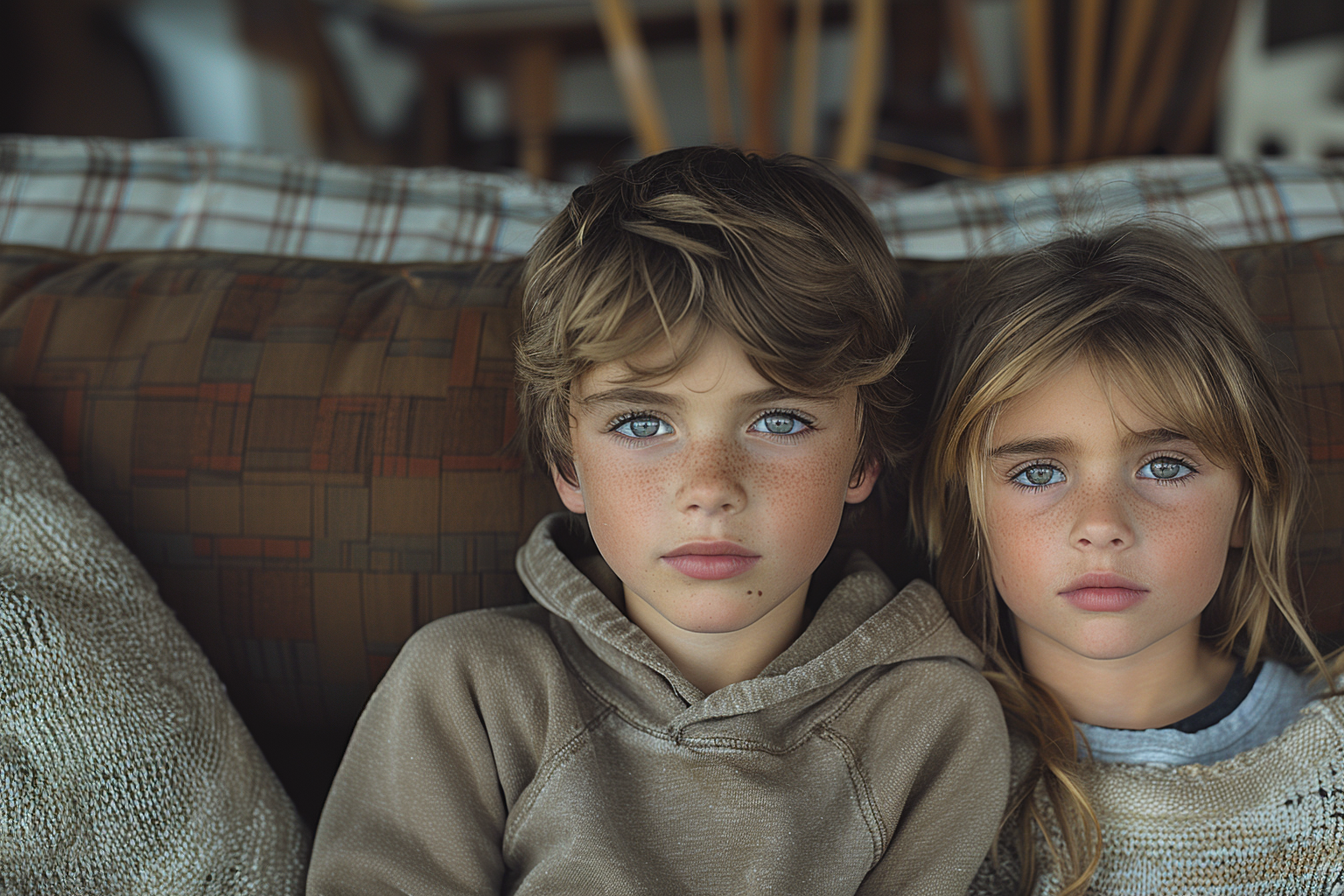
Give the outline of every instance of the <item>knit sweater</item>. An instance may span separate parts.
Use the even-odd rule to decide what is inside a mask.
[[[1261,745],[1210,764],[1133,764],[1097,761],[1084,765],[1083,784],[1099,817],[1104,841],[1101,863],[1088,892],[1097,896],[1137,896],[1149,894],[1199,894],[1205,896],[1344,894],[1344,696],[1312,700],[1283,733]],[[1000,842],[1000,868],[985,863],[970,890],[971,894],[1015,894],[1020,872],[1014,849],[1017,829],[1008,829]],[[1060,879],[1041,838],[1037,838],[1037,859],[1043,867],[1033,894],[1059,893]],[[1014,776],[1024,773],[1031,758],[1031,748],[1013,738]]]
[[[459,614],[431,623],[408,642],[361,717],[319,823],[307,891],[315,895],[392,893],[715,894],[963,893],[990,844],[1007,791],[1008,749],[1001,713],[978,669],[980,658],[929,585],[917,581],[898,593],[869,559],[857,554],[798,639],[756,677],[704,695],[618,609],[619,583],[595,557],[580,561],[588,575],[560,548],[569,524],[558,515],[544,520],[518,555],[517,568],[540,605]]]
[[[301,892],[308,838],[291,804],[229,702],[222,685],[203,654],[159,598],[150,576],[65,479],[58,465],[7,401],[0,397],[0,892],[9,896],[242,896],[284,896]]]

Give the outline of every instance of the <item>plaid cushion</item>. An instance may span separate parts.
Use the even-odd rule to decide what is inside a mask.
[[[448,170],[353,166],[192,142],[0,137],[0,243],[48,247],[83,253],[169,249],[196,249],[375,262],[492,260],[525,254],[540,226],[563,207],[572,188],[521,177]]]
[[[955,180],[915,191],[898,191],[880,182],[864,191],[895,256],[907,258],[950,259],[1009,253],[1080,228],[1091,229],[1144,217],[1194,222],[1221,248],[1235,248],[1266,243],[1301,241],[1344,232],[1344,160],[1329,160],[1310,165],[1280,161],[1238,162],[1207,157],[1147,157],[985,182]]]
[[[50,247],[83,253],[169,249],[197,249],[387,263],[497,260],[525,254],[541,225],[564,206],[572,187],[510,176],[441,169],[366,168],[179,141],[129,142],[106,139],[0,137],[0,243]],[[1344,159],[1308,165],[1279,162],[1229,162],[1211,158],[1148,158],[1109,163],[991,182],[959,181],[908,191],[887,179],[867,177],[859,183],[896,255],[905,258],[952,259],[1010,251],[1073,227],[1123,221],[1144,214],[1197,220],[1223,248],[1302,240],[1344,232]]]

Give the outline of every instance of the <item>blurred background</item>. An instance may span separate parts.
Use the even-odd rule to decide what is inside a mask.
[[[578,182],[602,166],[666,144],[733,140],[767,150],[800,146],[831,156],[852,103],[873,106],[856,164],[912,183],[1140,153],[1282,154],[1298,157],[1344,154],[1344,2],[1337,0],[726,0],[721,6],[693,0],[8,0],[0,14],[0,132],[138,138],[188,137],[356,163],[453,166],[486,171],[521,169],[546,178]],[[864,65],[874,73],[875,97],[864,100]],[[725,113],[746,130],[725,131]]]

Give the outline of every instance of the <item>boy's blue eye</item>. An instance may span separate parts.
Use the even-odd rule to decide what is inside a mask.
[[[1139,470],[1137,475],[1141,478],[1151,479],[1161,481],[1170,481],[1182,479],[1194,472],[1193,468],[1184,462],[1170,457],[1160,457],[1146,463]]]
[[[624,420],[614,427],[613,431],[631,438],[642,439],[670,433],[672,428],[664,421],[656,417],[648,416],[636,416]]]
[[[1064,474],[1058,469],[1052,466],[1041,464],[1037,464],[1025,468],[1012,478],[1013,482],[1032,488],[1036,488],[1056,484],[1065,480]]]
[[[799,433],[806,429],[808,424],[798,417],[787,413],[767,413],[754,422],[751,427],[751,431],[780,435],[791,435]]]

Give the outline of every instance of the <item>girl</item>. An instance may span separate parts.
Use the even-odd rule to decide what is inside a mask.
[[[1179,232],[1133,227],[1097,236],[1069,237],[1002,262],[976,291],[949,351],[911,503],[945,598],[959,624],[981,647],[1014,736],[1014,796],[974,891],[989,893],[1344,893],[1344,697],[1336,696],[1333,668],[1313,644],[1294,585],[1295,536],[1307,481],[1306,465],[1256,321],[1227,265]]]

